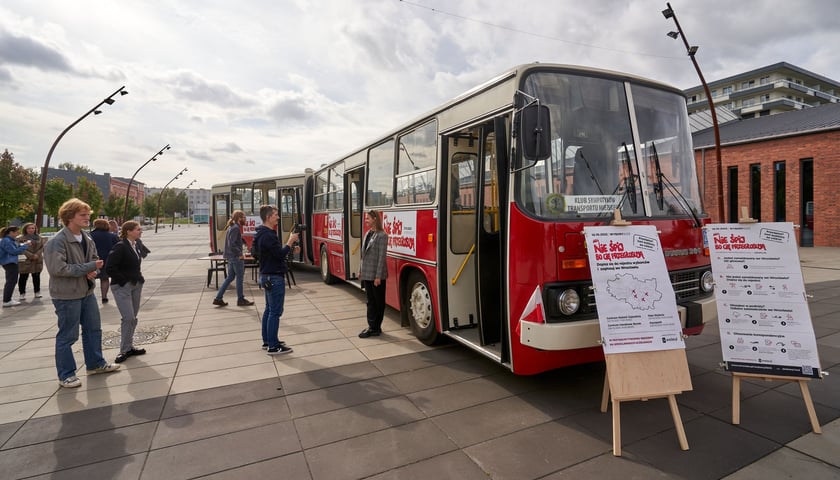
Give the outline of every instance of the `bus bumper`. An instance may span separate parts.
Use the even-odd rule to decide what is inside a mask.
[[[681,302],[678,305],[678,311],[683,329],[684,334],[689,335],[698,335],[702,333],[705,324],[715,321],[717,318],[716,300],[714,295],[696,301]]]
[[[520,344],[543,350],[571,350],[598,346],[600,339],[600,325],[597,319],[576,322],[564,323],[539,323],[520,321]]]

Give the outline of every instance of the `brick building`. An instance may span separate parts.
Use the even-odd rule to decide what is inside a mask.
[[[764,222],[787,221],[799,226],[800,242],[801,246],[825,246],[840,247],[840,196],[835,189],[840,173],[840,103],[831,103],[817,107],[731,122],[720,126],[724,208],[725,222],[737,222],[740,215],[740,207],[746,206],[751,217]],[[693,134],[696,163],[703,193],[705,208],[712,216],[714,222],[718,222],[717,179],[713,132],[710,128]]]

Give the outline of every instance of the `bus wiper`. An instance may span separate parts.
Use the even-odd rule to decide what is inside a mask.
[[[583,159],[585,165],[589,173],[590,177],[594,182],[600,194],[604,196],[604,192],[589,163],[583,153],[583,147],[577,150],[576,154],[580,154],[581,159]]]
[[[702,227],[702,223],[683,195],[679,191],[668,179],[665,175],[658,171],[657,176],[661,178],[659,181],[663,183],[674,196],[677,200],[677,202],[683,210],[690,214],[694,221],[697,228]],[[663,195],[663,202],[660,207],[660,209],[664,209],[664,193]]]
[[[632,163],[626,143],[622,142],[625,154],[625,164],[628,171],[628,177],[625,178],[625,186],[626,194],[629,200],[630,206],[634,214],[637,213],[637,203],[635,181],[636,176],[633,170]]]
[[[656,147],[655,146],[655,142],[651,142],[654,159],[656,181],[654,185],[654,191],[658,207],[660,211],[664,209],[663,175],[660,167],[660,163]]]

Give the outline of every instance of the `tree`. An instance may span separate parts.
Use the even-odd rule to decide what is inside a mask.
[[[116,219],[121,223],[140,215],[141,211],[139,206],[130,198],[128,200],[127,218],[122,218],[123,214],[125,211],[125,198],[111,194],[103,207],[104,214],[109,218]]]
[[[59,169],[81,173],[95,174],[95,172],[86,165],[76,165],[70,162],[63,162],[58,165]]]
[[[155,218],[158,200],[160,193],[156,193],[145,197],[143,203],[142,209],[144,217]]]
[[[98,216],[101,211],[102,206],[104,202],[102,193],[98,186],[93,182],[87,179],[87,177],[81,176],[77,178],[75,196],[89,205],[94,218]]]
[[[47,181],[45,190],[44,201],[44,210],[50,217],[55,218],[57,217],[60,206],[66,201],[72,197],[73,191],[72,185],[66,184],[62,178],[52,178]]]
[[[35,187],[27,169],[14,161],[14,156],[6,149],[0,156],[0,225],[5,226],[12,220],[26,215],[31,211],[34,198]]]

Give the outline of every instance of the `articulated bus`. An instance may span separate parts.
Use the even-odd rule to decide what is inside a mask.
[[[711,220],[704,211],[694,162],[685,99],[679,90],[653,81],[615,72],[562,65],[530,64],[516,67],[312,173],[311,204],[309,254],[326,284],[341,280],[358,286],[365,210],[382,211],[384,227],[389,236],[387,300],[422,343],[433,344],[446,337],[475,350],[519,374],[534,374],[555,368],[601,360],[600,331],[583,233],[585,227],[609,224],[615,210],[635,225],[654,225],[659,231],[685,334],[697,334],[716,316],[710,261],[702,227]],[[539,288],[546,311],[545,322],[520,331],[518,323],[533,293]]]
[[[256,228],[262,224],[259,214],[260,205],[277,205],[280,217],[278,228],[283,234],[285,242],[295,225],[306,225],[305,218],[312,213],[306,210],[305,198],[313,196],[305,192],[308,187],[311,191],[312,170],[307,169],[304,173],[277,177],[270,177],[244,181],[218,184],[211,187],[210,246],[210,253],[223,253],[227,221],[235,210],[242,210],[246,215],[246,224],[243,230],[243,239],[247,248],[251,249]],[[307,232],[303,231],[301,235],[301,252],[291,255],[291,260],[297,262],[312,263]]]

